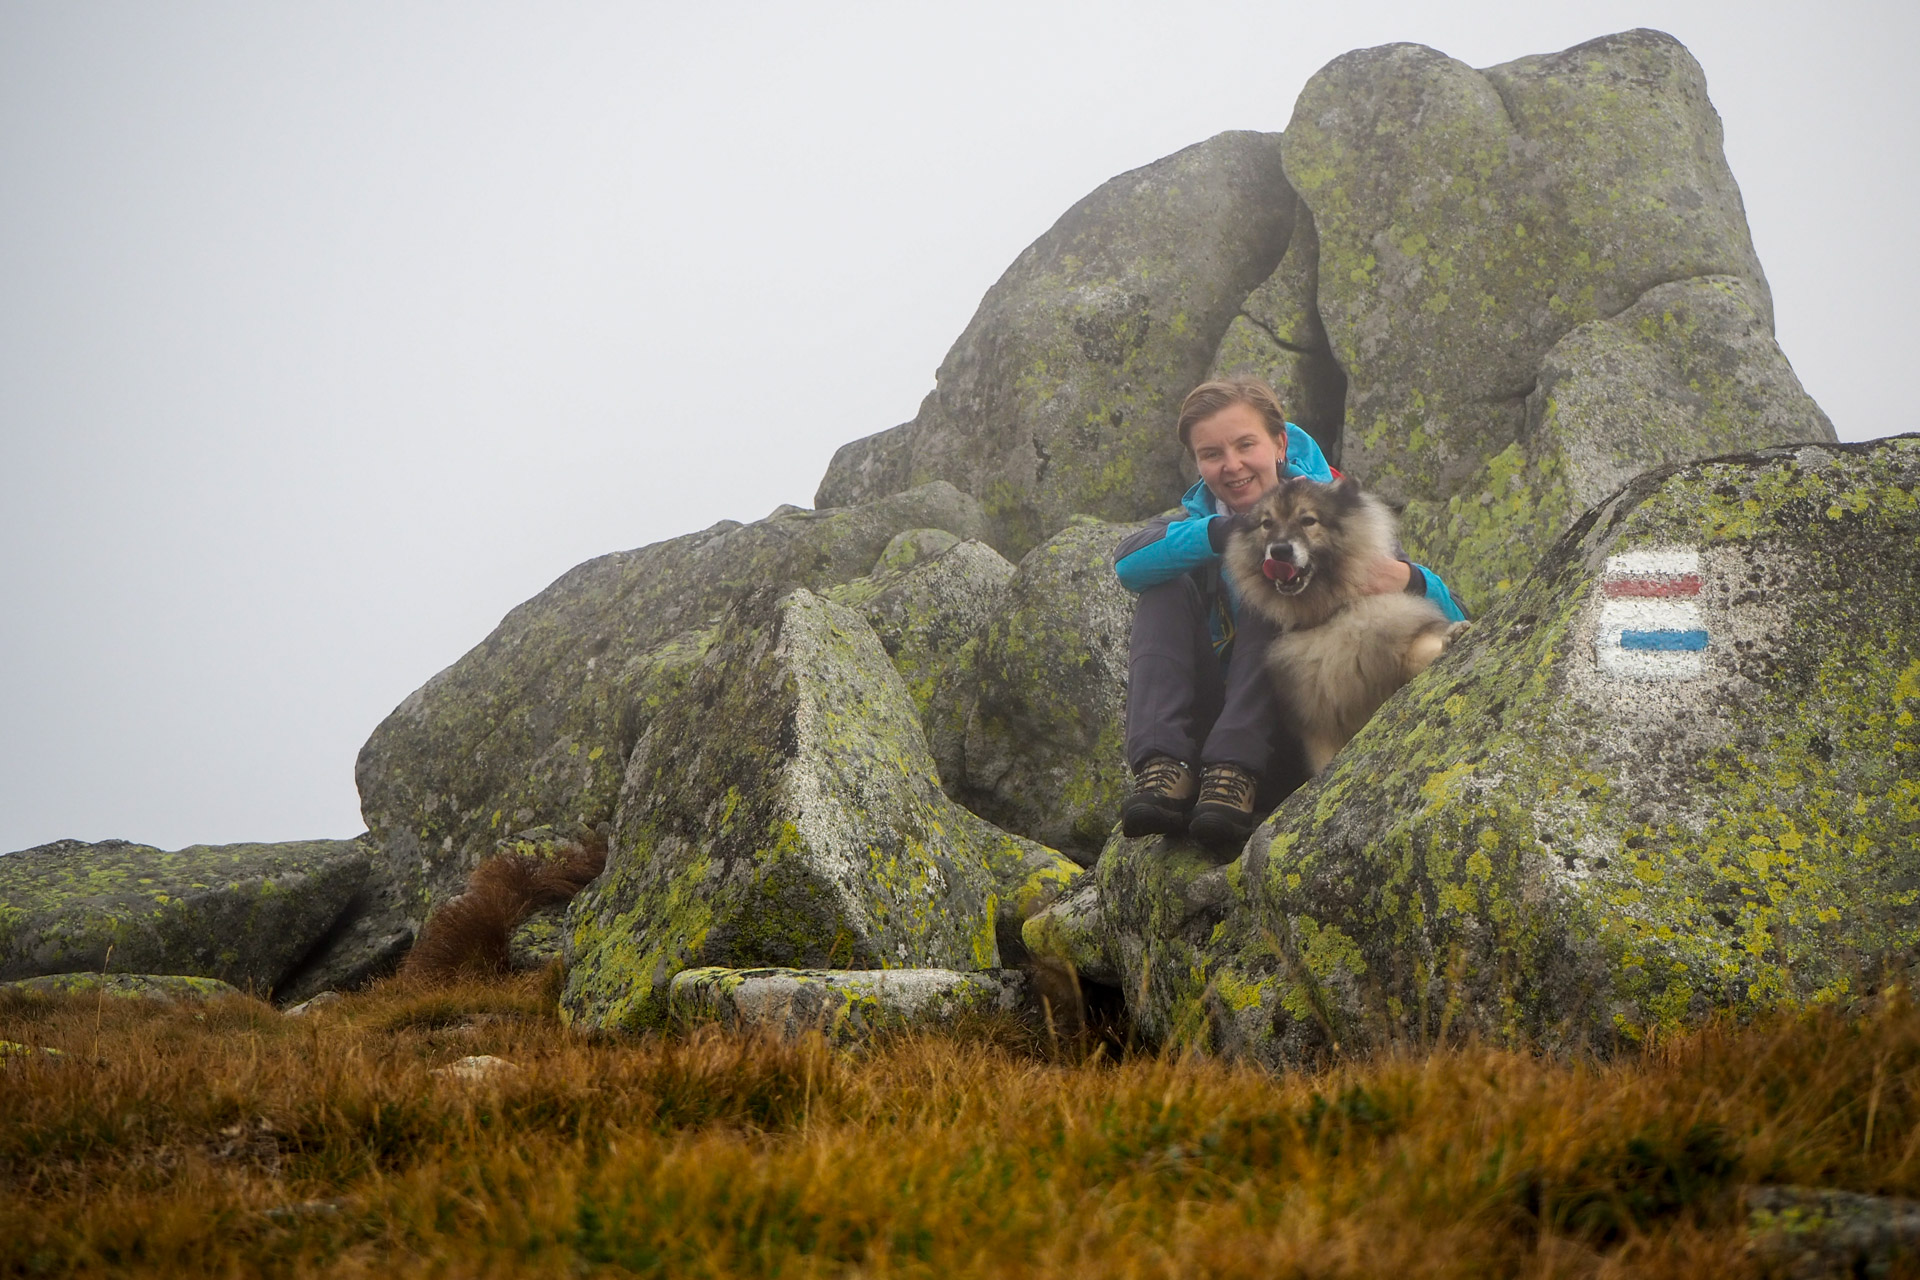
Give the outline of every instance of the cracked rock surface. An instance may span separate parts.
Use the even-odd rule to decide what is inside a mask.
[[[979,971],[1001,966],[1001,939],[1017,947],[1020,923],[1078,873],[1061,855],[993,828],[941,793],[910,697],[866,621],[852,611],[802,589],[775,602],[753,602],[736,611],[681,694],[663,706],[632,752],[605,874],[570,905],[565,945],[570,966],[561,1008],[575,1025],[632,1029],[660,1025],[668,1016],[673,975],[693,967],[934,968]]]

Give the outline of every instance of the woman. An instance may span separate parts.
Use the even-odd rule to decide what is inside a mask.
[[[1253,611],[1240,611],[1218,568],[1229,516],[1248,510],[1285,475],[1330,482],[1335,475],[1312,437],[1288,422],[1274,389],[1260,379],[1238,378],[1199,385],[1183,402],[1176,429],[1201,478],[1182,498],[1183,519],[1161,520],[1120,542],[1114,564],[1123,587],[1138,597],[1131,639],[1126,748],[1135,786],[1123,805],[1122,824],[1126,836],[1187,832],[1209,847],[1232,847],[1245,841],[1261,813],[1304,779],[1298,751],[1263,667],[1273,632]],[[1466,616],[1437,575],[1402,558],[1382,560],[1369,589],[1428,595],[1455,621]]]

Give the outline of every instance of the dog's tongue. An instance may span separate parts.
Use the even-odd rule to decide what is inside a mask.
[[[1267,558],[1263,563],[1263,573],[1270,580],[1280,583],[1292,582],[1298,575],[1298,569],[1293,563]]]

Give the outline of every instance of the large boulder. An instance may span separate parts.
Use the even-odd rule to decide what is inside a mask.
[[[79,972],[44,976],[0,983],[0,993],[17,993],[52,997],[101,996],[117,999],[140,999],[170,1004],[206,1003],[227,998],[245,998],[245,993],[220,979],[197,976]]]
[[[822,507],[860,502],[934,479],[947,479],[987,504],[993,546],[1015,560],[1082,512],[1121,522],[1157,512],[1185,486],[1185,461],[1170,428],[1180,400],[1205,374],[1244,297],[1272,272],[1288,242],[1296,202],[1282,173],[1279,135],[1231,131],[1110,180],[1073,207],[1007,269],[940,366],[935,387],[912,422],[846,445],[835,456],[815,499]]]
[[[1208,377],[1214,379],[1249,375],[1264,378],[1278,394],[1289,419],[1310,433],[1335,466],[1341,462],[1347,378],[1331,348],[1318,308],[1319,241],[1310,213],[1302,206],[1296,214],[1293,232],[1281,261],[1271,276],[1248,295],[1221,341]]]
[[[827,592],[828,597],[857,609],[866,617],[903,681],[921,721],[942,785],[953,795],[964,781],[966,726],[976,698],[979,651],[988,624],[1005,610],[1008,587],[1016,568],[984,542],[931,537],[936,531],[911,531],[896,538],[874,574]]]
[[[339,914],[334,925],[274,987],[273,999],[282,1006],[300,1004],[324,992],[350,991],[395,972],[411,948],[417,933],[418,905],[407,880],[393,864],[368,843],[369,874]]]
[[[754,591],[837,585],[869,573],[894,536],[906,529],[939,528],[964,538],[980,537],[986,528],[977,501],[937,482],[856,508],[818,511],[785,510],[750,526],[724,522],[705,531],[585,562],[509,613],[487,639],[406,699],[376,730],[361,751],[356,772],[364,815],[373,838],[404,886],[416,928],[427,908],[460,893],[472,868],[510,833],[540,823],[568,836],[583,836],[612,822],[628,753],[658,704],[669,699],[704,652],[708,632],[725,609]]]
[[[1424,46],[1402,44],[1357,51],[1329,63],[1302,91],[1286,134],[1286,173],[1310,212],[1319,247],[1313,312],[1347,381],[1341,466],[1394,502],[1408,504],[1408,546],[1438,568],[1477,608],[1533,561],[1585,506],[1576,494],[1604,493],[1622,478],[1613,459],[1636,458],[1642,467],[1798,440],[1832,440],[1832,430],[1773,343],[1771,302],[1699,65],[1671,36],[1640,29],[1479,71]],[[1309,324],[1295,344],[1320,350]],[[1612,324],[1562,345],[1577,329]]]
[[[659,1024],[668,1016],[672,976],[694,967],[900,968],[993,969],[1001,964],[1001,939],[1017,947],[1020,922],[1074,877],[1074,865],[1052,851],[999,832],[941,793],[912,701],[869,626],[848,608],[800,590],[774,603],[761,599],[739,605],[681,694],[658,709],[630,755],[606,873],[571,904],[566,945],[570,968],[561,1008],[576,1025],[633,1029]]]
[[[970,808],[998,825],[1091,863],[1117,818],[1128,780],[1124,750],[1128,646],[1134,603],[1114,574],[1111,551],[1132,528],[1081,518],[1023,557],[1007,589],[1004,609],[988,624],[976,664],[977,687],[966,732],[966,773],[957,793]]]
[[[1637,1040],[1727,1009],[1742,1013],[1844,997],[1920,939],[1920,436],[1878,442],[1765,451],[1642,476],[1581,519],[1526,581],[1432,668],[1391,700],[1322,775],[1287,801],[1234,862],[1221,868],[1157,841],[1115,841],[1100,862],[1097,930],[1075,944],[1121,974],[1138,1025],[1155,1037],[1191,1039],[1274,1064],[1309,1060],[1332,1047],[1432,1042],[1463,1034],[1561,1049]]]
[[[374,853],[361,839],[194,847],[168,852],[118,839],[92,843],[66,839],[0,857],[0,980],[86,972],[166,974],[217,979],[265,997],[332,932],[367,880]]]
[[[1538,382],[1526,400],[1526,424],[1520,439],[1486,461],[1466,491],[1444,501],[1410,502],[1403,519],[1408,545],[1446,565],[1452,587],[1472,602],[1489,602],[1530,571],[1540,552],[1584,511],[1648,467],[1785,442],[1832,440],[1831,424],[1802,388],[1762,318],[1755,286],[1737,277],[1707,276],[1656,286],[1620,314],[1581,325],[1559,340],[1541,361]]]

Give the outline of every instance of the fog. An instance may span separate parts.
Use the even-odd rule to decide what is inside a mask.
[[[0,16],[0,851],[67,836],[161,844],[352,835],[361,829],[351,770],[360,743],[401,698],[482,638],[507,610],[583,559],[810,499],[835,446],[909,418],[982,295],[1019,251],[1099,182],[1228,128],[1281,130],[1307,77],[1348,48],[1412,39],[1481,67],[1640,25],[1671,31],[1703,64],[1774,298],[1782,346],[1845,440],[1901,432],[1917,269],[1909,248],[1920,96],[1906,64],[1920,27],[1913,4],[1357,2],[1339,5],[758,5],[7,3]]]

